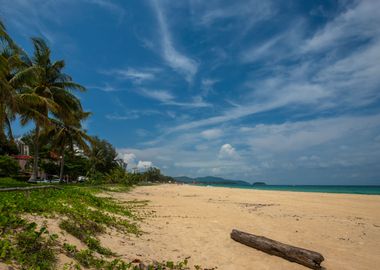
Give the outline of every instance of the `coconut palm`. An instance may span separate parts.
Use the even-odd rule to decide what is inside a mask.
[[[32,82],[29,84],[23,85],[21,93],[24,98],[24,109],[21,113],[21,123],[25,124],[31,121],[35,124],[34,156],[33,169],[31,181],[38,179],[39,138],[41,130],[47,127],[51,122],[50,118],[62,119],[66,119],[72,116],[72,111],[82,111],[80,100],[71,92],[76,91],[85,91],[84,87],[72,81],[72,78],[62,72],[65,65],[63,60],[51,62],[51,51],[45,42],[39,38],[32,38],[34,49],[34,53],[32,59],[26,58],[24,61],[31,69],[34,75]]]
[[[5,145],[6,141],[5,128],[8,127],[9,134],[11,134],[10,123],[10,113],[15,106],[14,98],[14,89],[9,82],[12,77],[12,71],[14,68],[14,63],[15,55],[14,51],[10,45],[14,43],[13,42],[7,33],[4,26],[0,20],[0,85],[0,141],[1,145]]]
[[[27,82],[27,80],[31,78],[31,74],[30,69],[27,68],[22,60],[25,54],[11,39],[6,32],[0,20],[0,142],[6,145],[7,139],[4,129],[8,129],[8,136],[12,144],[13,141],[13,136],[11,127],[11,123],[15,118],[16,114],[23,103],[18,91],[20,86]]]
[[[91,141],[91,137],[87,135],[85,131],[81,127],[79,119],[72,121],[75,118],[73,117],[68,121],[64,121],[52,120],[53,127],[50,129],[48,133],[52,139],[53,145],[58,148],[60,155],[60,170],[59,177],[60,181],[63,181],[65,153],[67,149],[68,151],[75,152],[76,148],[83,150],[85,152],[89,152],[89,147],[87,143]],[[86,113],[79,112],[83,117]]]

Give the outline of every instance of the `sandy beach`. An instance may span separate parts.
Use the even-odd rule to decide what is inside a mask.
[[[321,252],[326,260],[321,264],[328,269],[378,269],[380,262],[380,196],[265,191],[167,184],[166,185],[138,187],[129,193],[117,193],[112,195],[121,200],[149,200],[148,204],[139,210],[142,216],[146,216],[141,225],[145,233],[139,237],[124,236],[117,233],[102,238],[102,243],[115,250],[126,259],[139,259],[143,261],[178,260],[191,256],[190,265],[198,264],[203,267],[223,269],[307,269],[302,266],[252,249],[230,239],[230,232],[234,228],[275,239],[282,242]]]

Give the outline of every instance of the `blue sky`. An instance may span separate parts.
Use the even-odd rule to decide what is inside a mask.
[[[241,0],[237,1],[193,0],[174,1],[160,0],[109,1],[103,0],[0,0],[0,15],[14,39],[29,52],[31,48],[30,36],[42,36],[50,45],[55,59],[66,59],[67,72],[89,90],[80,96],[85,108],[93,112],[93,116],[84,124],[90,134],[95,134],[110,141],[130,167],[158,166],[165,174],[196,176],[212,175],[251,181],[265,181],[272,184],[380,184],[380,15],[380,0],[348,1],[281,1]],[[23,132],[15,125],[16,132]]]

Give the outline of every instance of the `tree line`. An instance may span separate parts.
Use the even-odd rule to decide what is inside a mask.
[[[59,174],[59,179],[63,180],[65,175],[73,179],[81,175],[89,176],[92,181],[105,181],[112,182],[123,181],[127,182],[150,181],[167,181],[171,179],[163,176],[158,169],[152,168],[142,174],[127,174],[123,162],[117,159],[117,152],[111,144],[97,137],[90,136],[83,127],[83,122],[90,117],[91,113],[83,109],[81,102],[76,94],[86,91],[85,87],[74,81],[72,77],[64,71],[65,65],[65,60],[53,60],[51,56],[51,50],[44,40],[40,38],[30,38],[33,45],[33,52],[29,54],[16,44],[7,32],[4,25],[0,20],[0,156],[0,175],[2,168],[11,168],[9,155],[18,153],[12,129],[12,123],[17,120],[22,125],[32,124],[34,129],[22,137],[23,142],[30,147],[32,158],[30,181],[37,181],[41,170],[47,173]]]

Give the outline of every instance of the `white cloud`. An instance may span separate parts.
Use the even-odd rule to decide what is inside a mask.
[[[207,129],[209,130],[205,130],[201,132],[201,134],[204,138],[209,139],[215,139],[221,136],[222,134],[222,130],[220,129]]]
[[[225,109],[217,115],[184,123],[169,129],[168,132],[174,132],[225,123],[262,112],[273,110],[278,108],[308,106],[311,113],[335,108],[340,110],[344,109],[348,110],[357,107],[364,106],[376,102],[380,97],[378,90],[380,86],[380,36],[379,39],[354,51],[342,58],[336,59],[306,61],[301,65],[284,67],[283,69],[278,69],[274,75],[268,78],[254,79],[246,84],[247,89],[251,89],[244,97],[241,103]]]
[[[303,183],[307,178],[308,183],[322,183],[327,184],[334,179],[339,183],[344,184],[349,178],[349,173],[369,165],[367,172],[361,172],[368,176],[368,184],[380,168],[376,164],[380,156],[380,115],[369,115],[367,116],[348,116],[325,118],[277,124],[261,124],[253,126],[223,125],[223,132],[220,138],[230,143],[220,146],[220,140],[210,140],[198,135],[203,132],[198,130],[180,132],[159,138],[155,143],[139,149],[118,149],[119,152],[134,153],[142,160],[150,160],[160,167],[167,166],[169,175],[179,175],[200,176],[216,174],[234,179],[243,179],[253,181],[257,179],[269,180],[270,183]],[[313,170],[320,169],[305,177],[305,170]],[[340,176],[333,173],[340,170]],[[239,152],[234,148],[239,144]]]
[[[153,163],[152,161],[142,160],[137,161],[137,157],[135,153],[137,152],[138,153],[140,151],[134,151],[121,149],[117,149],[118,155],[118,157],[122,159],[127,165],[128,163],[128,169],[132,169],[136,168],[139,170],[145,170],[150,168],[153,167]]]
[[[145,170],[150,168],[153,167],[153,163],[150,161],[142,161],[140,160],[137,165],[137,168],[141,170]]]
[[[60,32],[52,30],[52,26],[62,25],[72,20],[72,14],[76,14],[73,9],[81,10],[85,9],[84,5],[96,6],[108,12],[112,13],[119,23],[122,21],[125,15],[125,10],[120,6],[110,1],[102,0],[74,0],[58,1],[36,0],[14,0],[10,1],[6,0],[0,0],[0,4],[1,8],[0,12],[0,16],[5,19],[6,24],[12,24],[23,35],[28,37],[33,36],[42,36],[43,37],[52,44],[59,44],[59,46],[64,48],[72,46],[74,42],[69,35],[64,35]]]
[[[221,5],[221,1],[213,1],[191,0],[191,5],[194,12],[198,15],[196,18],[196,23],[207,26],[211,26],[216,23],[222,20],[231,19],[239,19],[245,22],[247,26],[251,27],[257,22],[268,18],[272,16],[275,12],[273,7],[270,1],[247,0],[243,1],[231,2],[227,1],[228,5],[222,4]]]
[[[115,113],[107,114],[105,117],[110,120],[133,120],[138,119],[145,116],[159,115],[162,114],[160,111],[154,110],[129,110],[123,106],[122,105],[124,113],[120,114],[119,113]]]
[[[169,91],[163,90],[144,89],[140,89],[139,88],[138,93],[142,95],[159,101],[165,103],[172,101],[174,98],[174,97]]]
[[[206,96],[215,90],[213,89],[213,85],[220,81],[216,79],[205,78],[207,79],[202,79],[201,84],[202,96]]]
[[[121,91],[123,90],[119,88],[117,88],[107,83],[106,83],[102,85],[90,85],[85,87],[88,89],[95,89],[106,92],[110,92]]]
[[[168,105],[178,106],[182,107],[197,108],[212,107],[212,104],[205,101],[203,99],[201,96],[194,96],[190,102],[184,102],[172,101],[165,103]]]
[[[160,4],[157,0],[152,0],[153,7],[156,13],[159,25],[161,37],[162,56],[168,64],[168,65],[179,73],[183,75],[188,82],[191,82],[198,69],[198,63],[194,60],[181,53],[174,47],[170,31],[169,31],[165,16]]]
[[[109,11],[114,14],[118,17],[119,23],[122,21],[125,15],[125,10],[120,6],[116,4],[111,1],[101,0],[82,0],[85,2],[96,5]]]
[[[128,69],[115,69],[108,71],[103,71],[102,73],[113,76],[123,79],[131,80],[136,83],[140,83],[146,81],[151,80],[155,78],[155,71],[151,69],[145,69],[139,70],[131,68],[126,68]]]
[[[132,114],[134,113],[130,114],[120,115],[116,113],[112,113],[114,114],[107,114],[105,117],[109,120],[129,120],[138,119],[140,116],[137,114]]]
[[[128,164],[132,164],[136,162],[136,155],[132,153],[125,153],[121,155],[124,162]]]
[[[233,159],[238,157],[238,155],[234,147],[233,148],[231,144],[225,144],[220,147],[220,148],[218,157],[222,159],[229,158],[233,158]]]
[[[341,14],[319,31],[309,40],[305,44],[303,48],[303,52],[324,50],[333,47],[343,46],[355,41],[365,41],[379,35],[380,33],[380,18],[378,11],[380,8],[380,2],[377,0],[366,0],[364,1],[356,1],[354,5]]]
[[[250,130],[248,135],[251,139],[247,140],[253,149],[259,150],[269,151],[273,153],[282,152],[303,151],[313,147],[326,144],[342,138],[343,137],[350,136],[365,129],[374,130],[372,129],[380,127],[380,115],[375,115],[371,116],[351,117],[339,117],[324,119],[318,119],[306,121],[291,122],[273,125],[268,125],[260,124]]]
[[[143,89],[139,89],[136,93],[140,94],[147,97],[160,101],[163,105],[166,105],[182,107],[197,108],[208,107],[213,106],[209,103],[204,101],[202,97],[198,96],[193,97],[192,101],[188,102],[186,102],[176,101],[175,98],[169,91],[165,90]]]

